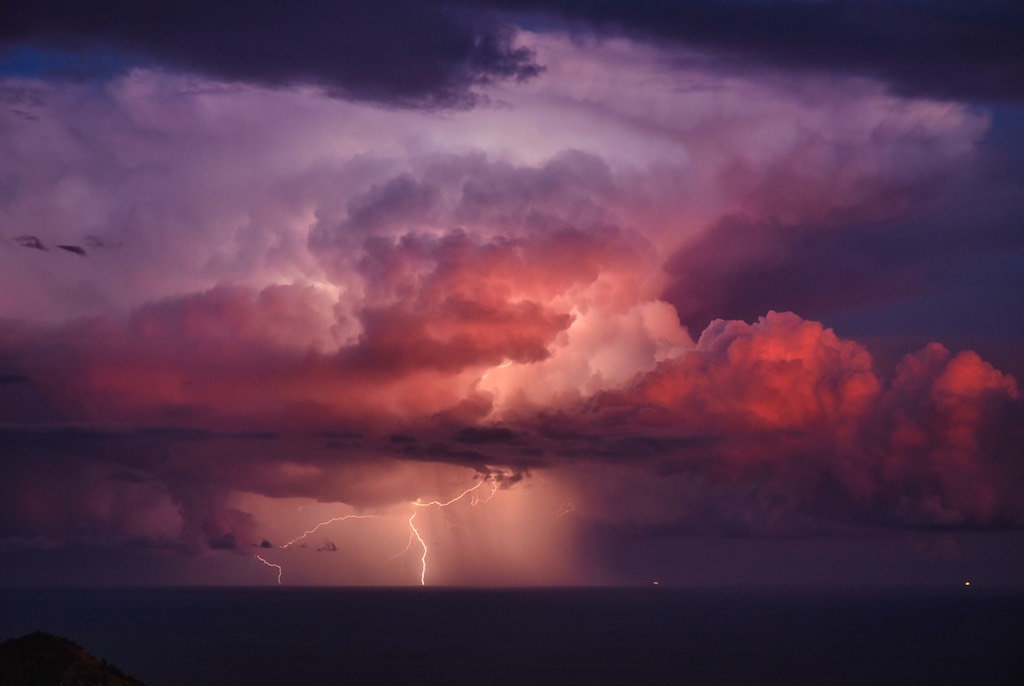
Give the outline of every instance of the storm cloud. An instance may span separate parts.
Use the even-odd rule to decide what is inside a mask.
[[[189,581],[264,583],[255,553],[284,568],[287,583],[413,583],[420,578],[412,522],[431,551],[431,580],[447,583],[615,583],[614,540],[662,560],[683,541],[830,542],[983,536],[997,561],[1024,526],[1020,319],[1022,195],[1016,86],[977,41],[1000,50],[1008,70],[1018,57],[1005,4],[981,4],[955,22],[943,3],[726,3],[717,5],[498,3],[484,7],[409,1],[387,5],[212,6],[141,9],[108,2],[92,13],[55,2],[16,8],[4,35],[7,51],[0,101],[0,551],[5,560],[61,560],[74,549],[158,559]],[[102,55],[111,70],[89,74],[64,71],[68,53],[77,68]],[[901,22],[909,37],[903,45],[888,27]]]
[[[385,3],[357,1],[342,4],[312,0],[284,7],[274,2],[221,3],[189,2],[166,5],[140,5],[111,0],[84,7],[77,3],[56,0],[42,3],[22,3],[8,8],[0,37],[12,51],[45,48],[79,55],[86,66],[91,58],[98,69],[107,70],[143,64],[190,71],[217,78],[277,86],[299,84],[319,86],[342,97],[416,107],[459,107],[474,103],[473,87],[497,79],[527,79],[541,72],[529,50],[515,44],[515,27],[440,3],[409,0]],[[88,76],[62,66],[67,60],[42,56],[38,68],[72,77]]]

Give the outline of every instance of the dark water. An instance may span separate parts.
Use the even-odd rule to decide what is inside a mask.
[[[770,592],[673,590],[668,588],[502,590],[406,589],[264,589],[0,590],[0,639],[40,630],[66,636],[151,686],[234,684],[586,684],[1024,684],[1024,593],[945,592]]]

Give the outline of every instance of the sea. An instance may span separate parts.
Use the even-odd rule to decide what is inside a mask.
[[[1024,591],[868,589],[820,590],[683,589],[652,586],[636,588],[465,589],[453,588],[246,588],[0,589],[0,641],[38,630],[64,636],[150,686],[397,684],[549,685],[656,684],[973,685],[1024,684]]]

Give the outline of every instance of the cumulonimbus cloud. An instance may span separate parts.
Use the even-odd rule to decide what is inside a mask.
[[[317,426],[362,426],[371,432],[350,433],[344,453],[319,453],[312,464],[330,471],[333,456],[355,464],[386,457],[448,463],[477,469],[590,471],[597,466],[625,467],[657,495],[663,483],[687,482],[682,499],[644,501],[645,516],[661,527],[767,535],[881,526],[974,528],[1021,526],[1020,407],[1016,382],[969,351],[954,355],[937,343],[905,358],[891,379],[880,378],[865,347],[790,313],[771,313],[752,324],[717,319],[701,336],[694,347],[621,385],[556,407],[493,407],[489,394],[463,382],[461,394],[453,390],[459,371],[444,367],[431,383],[407,364],[393,368],[389,394],[435,393],[433,402],[391,405],[391,421],[365,423],[376,397],[371,386],[383,383],[334,358],[246,343],[247,312],[224,316],[228,295],[213,293],[211,301],[191,300],[170,327],[196,339],[150,337],[162,323],[143,311],[132,329],[110,339],[81,328],[74,336],[81,347],[61,346],[69,361],[31,369],[48,396],[73,418],[138,423],[182,421],[228,426],[242,418],[293,436],[315,437]],[[244,487],[259,492],[282,493],[274,461],[295,461],[293,440],[271,442],[264,450],[267,481],[233,478],[211,491]],[[157,464],[128,460],[170,494],[180,461]],[[291,496],[329,497],[312,481],[292,485]],[[595,498],[613,482],[584,480],[580,498]],[[481,401],[474,413],[440,412],[475,398]],[[227,322],[238,328],[220,338],[206,328]],[[187,481],[204,484],[215,459]],[[200,436],[180,436],[190,444],[212,449]],[[114,435],[99,441],[122,453]],[[629,521],[632,505],[627,503],[616,512]],[[45,350],[47,339],[36,337],[32,346]],[[41,447],[38,441],[25,443],[30,453]],[[158,444],[150,433],[142,444]],[[501,330],[502,322],[480,323]],[[589,514],[601,520],[603,507]]]
[[[313,89],[274,90],[138,70],[107,83],[65,87],[20,79],[5,91],[2,180],[17,191],[1,208],[6,240],[0,247],[0,419],[6,460],[0,526],[4,540],[250,550],[264,541],[268,503],[302,500],[375,512],[428,495],[425,475],[439,469],[439,491],[486,476],[511,491],[548,480],[585,521],[655,532],[771,536],[889,529],[1022,527],[1020,406],[1015,381],[974,354],[931,345],[885,372],[867,348],[826,326],[836,310],[902,299],[929,289],[934,271],[964,253],[981,256],[1014,240],[1005,229],[981,231],[957,221],[933,224],[949,188],[972,198],[961,174],[972,167],[990,119],[964,105],[895,97],[875,83],[736,79],[714,72],[667,70],[665,54],[624,40],[576,44],[564,36],[530,36],[549,70],[515,89],[493,83],[489,93],[506,104],[431,118],[328,98]],[[12,238],[30,234],[55,245],[95,234],[105,246],[85,255],[27,249]],[[653,85],[634,79],[636,70],[653,73]],[[497,130],[508,144],[488,150]],[[506,127],[512,112],[526,125]]]
[[[718,526],[726,530],[785,533],[833,527],[888,525],[954,527],[1019,526],[1024,510],[1016,488],[1006,486],[1020,481],[1020,408],[1016,382],[969,351],[955,355],[937,343],[906,357],[891,379],[880,378],[865,347],[841,338],[820,324],[786,313],[772,313],[752,323],[718,320],[711,324],[691,351],[640,376],[626,388],[600,393],[576,410],[555,415],[544,426],[560,426],[551,448],[575,459],[603,459],[615,464],[649,465],[651,483],[661,478],[690,482],[687,498],[661,504],[661,517],[683,529]]]

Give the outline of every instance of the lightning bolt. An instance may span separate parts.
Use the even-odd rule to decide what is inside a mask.
[[[411,548],[415,539],[422,551],[420,558],[420,584],[424,586],[427,574],[428,545],[415,524],[418,508],[436,507],[441,510],[467,498],[471,508],[489,501],[496,495],[499,485],[499,481],[508,475],[502,472],[495,474],[488,474],[472,486],[464,490],[457,495],[445,501],[435,500],[424,502],[418,499],[411,503],[413,510],[407,521],[410,533],[406,547],[388,560],[404,556]],[[335,517],[321,522],[279,547],[287,550],[325,526],[350,519],[360,519],[375,518],[381,516],[376,514],[351,514]],[[265,565],[278,569],[278,584],[281,584],[283,569],[281,565],[270,562],[257,554],[255,557]],[[479,491],[489,485],[489,491],[482,495]],[[510,366],[510,361],[500,367]],[[451,524],[449,519],[449,529]]]
[[[508,361],[489,370],[482,375],[480,379],[482,381],[487,378],[491,371],[493,371],[497,369],[501,369],[509,367],[513,363],[512,360],[508,360]]]
[[[408,521],[412,536],[416,538],[422,548],[420,581],[421,586],[425,586],[425,578],[426,576],[428,548],[424,540],[417,529],[414,523],[416,513],[414,510]],[[410,538],[410,546],[412,539]]]
[[[278,585],[281,585],[282,579],[283,569],[281,565],[275,564],[268,561],[258,554],[254,556],[266,566],[278,569],[277,580]]]
[[[418,499],[411,504],[416,507],[426,507],[435,506],[443,508],[453,504],[461,500],[468,495],[473,494],[485,484],[490,483],[492,486],[492,491],[489,497],[485,500],[481,501],[475,494],[470,506],[474,506],[481,502],[486,502],[492,498],[497,490],[497,482],[493,480],[493,477],[487,477],[453,498],[445,502],[441,502],[437,500],[424,503]]]
[[[314,533],[321,528],[330,524],[351,519],[356,519],[375,518],[379,515],[358,515],[350,514],[343,516],[335,517],[317,524],[311,529],[306,531],[302,534],[281,546],[282,549],[286,549]]]
[[[483,502],[488,502],[497,493],[498,483],[494,476],[488,476],[449,500],[444,502],[437,500],[422,502],[418,499],[411,504],[415,507],[422,508],[435,506],[441,509],[447,507],[470,496],[470,506],[474,507]],[[422,548],[420,576],[420,585],[424,587],[427,569],[428,546],[414,523],[417,512],[414,510],[408,521],[410,532],[410,538],[406,548],[406,552],[411,546],[413,538],[417,540]],[[492,487],[490,493],[483,499],[475,492],[487,483]]]
[[[313,527],[280,547],[282,549],[287,549],[314,533],[321,528],[330,524],[351,519],[361,519],[377,517],[379,515],[362,515],[350,514],[348,515],[335,517],[317,524]],[[254,555],[258,560],[268,567],[276,568],[278,570],[277,581],[278,585],[282,584],[283,568],[281,565],[270,562],[259,555]]]

